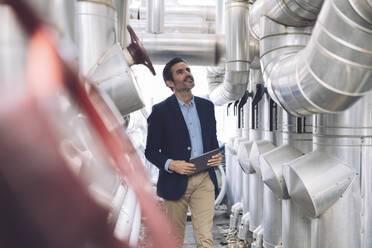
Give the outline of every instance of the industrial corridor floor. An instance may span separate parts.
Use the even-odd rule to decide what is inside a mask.
[[[252,239],[248,237],[248,241],[244,242],[238,239],[236,234],[238,234],[236,230],[234,231],[229,229],[229,217],[226,213],[226,206],[223,205],[216,208],[215,213],[212,232],[214,241],[214,248],[219,248],[223,247],[230,248],[250,248],[251,246]],[[191,221],[188,221],[186,227],[185,239],[184,244],[184,248],[197,248],[193,235],[192,226]]]
[[[223,248],[221,247],[230,248],[250,248],[251,242],[250,238],[248,242],[243,242],[237,238],[237,231],[229,230],[229,218],[226,212],[226,207],[218,206],[221,208],[216,209],[214,219],[212,232],[214,241],[214,248]],[[184,243],[184,248],[197,248],[193,235],[192,226],[191,220],[188,219],[186,226],[185,238]],[[145,241],[148,241],[145,229],[144,230],[142,225],[142,228],[138,248],[145,248],[152,247],[152,245]]]

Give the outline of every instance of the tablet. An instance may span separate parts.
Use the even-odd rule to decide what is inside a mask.
[[[194,164],[196,168],[196,170],[193,174],[198,173],[206,170],[212,167],[208,166],[207,167],[208,160],[215,154],[223,152],[223,151],[225,147],[223,146],[221,147],[205,153],[197,157],[190,159],[190,163]]]

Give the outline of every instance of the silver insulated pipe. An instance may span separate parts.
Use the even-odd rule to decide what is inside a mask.
[[[346,109],[362,96],[371,91],[372,87],[370,83],[372,79],[372,62],[371,58],[372,48],[372,23],[369,23],[358,14],[348,0],[326,0],[319,15],[310,40],[304,49],[293,48],[292,52],[281,53],[264,72],[271,96],[290,113],[297,116],[307,115],[315,113],[325,113],[341,111]],[[292,28],[284,26],[267,18],[261,18],[260,28],[261,32],[260,50],[261,58],[272,49],[264,49],[270,46],[272,37],[285,33]],[[273,33],[273,26],[277,30]],[[261,61],[267,66],[267,62]]]
[[[249,1],[235,1],[233,0],[226,3],[226,35],[225,33],[226,41],[226,50],[225,73],[224,81],[210,92],[210,99],[217,105],[223,105],[229,102],[240,99],[244,94],[247,88],[250,64],[253,60],[254,56],[254,51],[257,51],[257,45],[252,44],[253,40],[248,30],[248,25]]]

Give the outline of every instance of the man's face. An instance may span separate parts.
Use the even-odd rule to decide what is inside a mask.
[[[171,87],[172,87],[174,91],[190,91],[194,86],[194,79],[192,74],[191,73],[190,69],[186,63],[182,62],[175,64],[171,67],[171,71],[173,79],[173,81],[167,81],[167,84]]]

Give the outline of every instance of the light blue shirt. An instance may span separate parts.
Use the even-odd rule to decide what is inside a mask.
[[[184,102],[183,102],[177,98],[178,103],[185,121],[188,131],[191,143],[191,155],[190,159],[198,156],[202,154],[203,154],[203,144],[201,128],[200,121],[197,111],[194,99],[194,97],[193,97],[188,107]],[[165,170],[170,173],[174,172],[168,169],[171,159],[168,159],[165,164]]]

